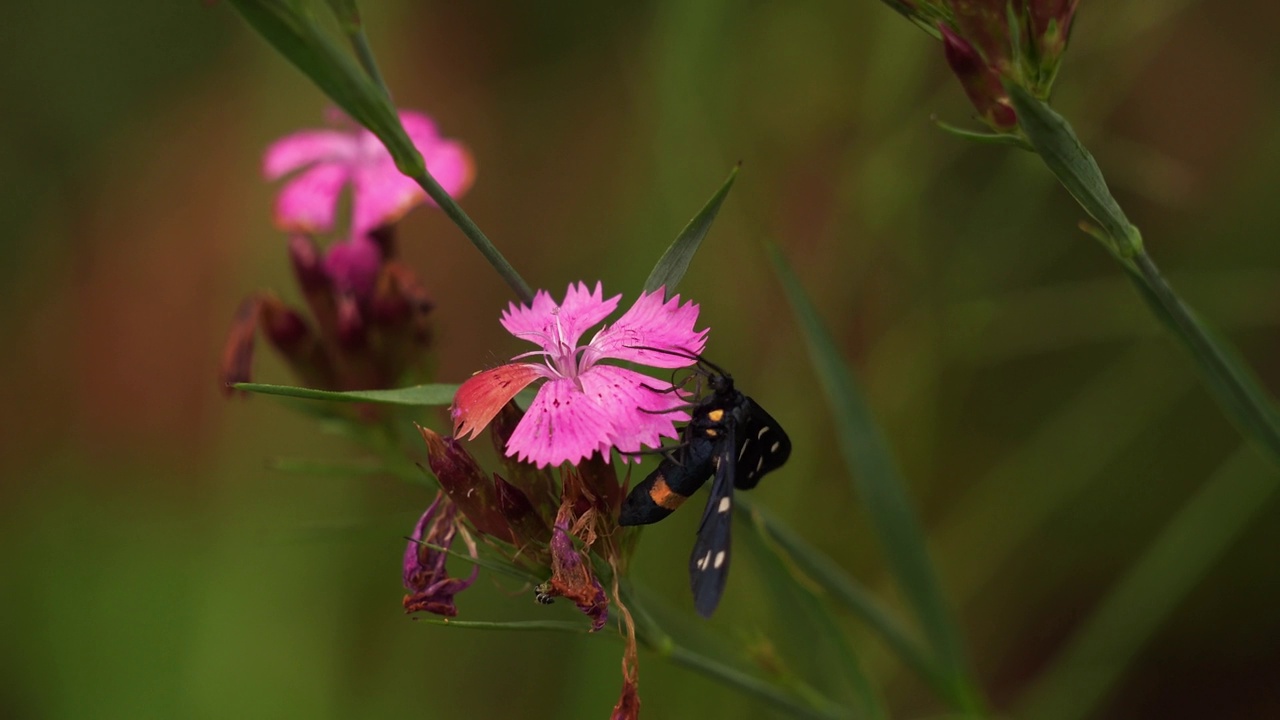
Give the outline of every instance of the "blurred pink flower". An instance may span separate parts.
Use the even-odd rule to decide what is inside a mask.
[[[578,345],[583,333],[615,311],[621,295],[605,300],[599,282],[593,290],[580,283],[569,286],[563,303],[557,305],[546,291],[537,292],[531,306],[510,305],[500,322],[512,334],[542,347],[512,359],[539,356],[541,363],[511,363],[474,375],[460,387],[451,410],[455,437],[476,436],[517,393],[539,378],[547,379],[506,444],[506,454],[537,465],[577,464],[599,450],[607,461],[611,446],[624,453],[660,446],[662,437],[677,438],[674,422],[688,420],[688,414],[679,408],[687,402],[669,381],[660,381],[630,369],[600,363],[609,358],[661,368],[689,367],[705,345],[707,330],[694,331],[700,307],[691,301],[681,305],[678,295],[664,302],[662,289],[643,295],[617,322],[598,331],[587,345]]]
[[[296,172],[285,184],[277,198],[274,221],[283,231],[328,232],[333,228],[335,214],[341,192],[349,183],[352,188],[350,238],[362,236],[380,226],[394,222],[419,203],[431,202],[416,182],[401,173],[380,140],[368,130],[358,127],[352,130],[332,129],[303,130],[276,141],[265,151],[263,173],[271,181]],[[450,195],[459,196],[469,188],[473,178],[473,164],[467,149],[460,143],[441,137],[433,121],[424,114],[403,110],[400,118],[409,137],[422,155],[428,171]]]

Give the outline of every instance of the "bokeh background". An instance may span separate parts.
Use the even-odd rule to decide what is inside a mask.
[[[1074,227],[1082,213],[1027,153],[963,142],[932,127],[929,115],[968,125],[971,112],[932,40],[877,2],[444,3],[383,0],[365,9],[373,44],[399,104],[433,113],[446,134],[467,141],[477,160],[477,183],[462,203],[530,283],[559,293],[570,280],[595,279],[632,297],[662,250],[740,160],[743,172],[682,289],[701,303],[714,335],[708,351],[788,428],[797,450],[753,495],[894,605],[897,601],[830,431],[830,417],[793,320],[757,240],[781,244],[866,387],[928,529],[934,558],[994,708],[1011,714],[1171,518],[1223,467],[1258,479],[1257,501],[1221,515],[1222,554],[1160,599],[1173,605],[1131,655],[1090,659],[1124,668],[1093,718],[1280,716],[1280,525],[1271,496],[1276,474],[1250,452],[1194,378],[1190,361],[1150,316],[1104,251]],[[327,101],[224,5],[201,2],[52,0],[7,9],[0,35],[0,529],[0,716],[17,718],[152,717],[604,717],[617,699],[619,644],[597,637],[466,632],[411,622],[399,609],[402,540],[431,494],[391,477],[330,477],[272,471],[276,458],[353,457],[353,450],[269,398],[226,401],[215,380],[220,348],[239,298],[262,287],[294,297],[282,237],[269,225],[273,189],[259,177],[260,152],[275,137],[320,123]],[[1074,121],[1176,288],[1242,350],[1268,387],[1280,388],[1280,84],[1279,11],[1272,2],[1084,3],[1054,103]],[[518,349],[495,322],[509,292],[443,215],[419,208],[402,225],[403,250],[437,299],[438,379],[454,382]],[[645,717],[772,717],[760,704],[642,652],[641,685]],[[743,550],[713,629],[741,646],[786,646],[796,608],[773,602]],[[634,572],[676,611],[691,616],[684,569],[698,514],[690,511],[646,532]],[[935,717],[943,708],[856,623],[848,623],[863,662],[898,717]],[[485,576],[459,600],[464,619],[572,618],[572,608],[535,606],[527,589]],[[255,368],[259,380],[288,382],[285,369],[265,351]],[[1144,636],[1148,613],[1136,612],[1115,627]],[[791,658],[797,672],[822,674],[813,658]]]

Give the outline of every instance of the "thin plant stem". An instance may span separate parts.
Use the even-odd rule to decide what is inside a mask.
[[[532,303],[533,293],[529,286],[496,247],[453,199],[423,167],[420,172],[415,172],[411,176],[427,194],[475,246],[513,291],[521,302],[527,304]]]
[[[390,100],[390,91],[382,76],[362,25],[347,28],[346,33],[358,61],[372,80]]]

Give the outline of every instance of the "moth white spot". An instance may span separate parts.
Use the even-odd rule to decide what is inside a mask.
[[[726,552],[722,550],[717,553],[714,560],[714,568],[718,569],[722,567],[726,558]]]
[[[763,465],[764,459],[762,456],[758,461],[755,471],[752,474],[753,476],[761,471]]]
[[[750,439],[743,442],[741,447],[739,456],[738,460],[741,461],[745,454],[750,444]]]
[[[706,570],[710,565],[712,557],[712,551],[708,550],[704,557],[701,558],[698,562],[698,568],[701,570]]]
[[[780,442],[774,442],[770,449],[770,453],[775,453],[779,450],[780,446]]]
[[[757,434],[757,439],[762,438],[764,434],[766,434],[771,428],[767,426],[761,428]]]
[[[731,501],[730,497],[726,496],[720,499],[717,510],[720,513],[724,513],[729,511],[731,506]]]

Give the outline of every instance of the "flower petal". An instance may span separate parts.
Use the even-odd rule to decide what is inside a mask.
[[[384,156],[372,163],[355,167],[353,176],[352,229],[353,234],[365,234],[382,225],[395,222],[415,206],[425,200],[427,196],[415,181],[401,173],[384,149],[380,151]]]
[[[263,162],[263,175],[271,181],[306,165],[323,161],[349,161],[355,152],[356,142],[354,137],[349,133],[334,130],[307,130],[292,134],[270,145],[264,155]]]
[[[610,427],[608,443],[624,453],[634,453],[645,447],[660,447],[662,437],[677,438],[679,434],[675,427],[676,422],[689,420],[689,415],[683,408],[687,402],[668,382],[660,381],[629,369],[606,365],[597,365],[581,375],[580,380],[586,397],[607,416]]]
[[[545,291],[538,291],[531,306],[510,305],[503,315],[501,321],[504,327],[514,335],[541,345],[544,350],[558,354],[563,352],[563,347],[573,348],[585,330],[600,322],[615,310],[621,295],[604,300],[600,282],[592,291],[582,282],[568,286],[563,304],[556,305]]]
[[[278,227],[287,231],[326,232],[332,228],[339,193],[351,175],[345,166],[334,164],[323,164],[307,170],[285,184],[277,198],[275,213],[275,221]]]
[[[543,370],[541,366],[526,364],[508,364],[474,375],[462,384],[455,396],[450,412],[454,427],[454,436],[461,439],[468,436],[472,439],[479,434],[498,413],[507,402],[541,375]]]
[[[575,464],[598,450],[607,454],[612,425],[609,413],[581,391],[573,381],[564,379],[553,379],[544,384],[507,443],[506,453],[541,467],[569,462]]]
[[[584,363],[593,363],[600,358],[612,358],[636,362],[654,367],[673,368],[689,366],[696,360],[689,356],[699,354],[705,346],[707,330],[695,331],[694,326],[698,320],[699,306],[691,300],[681,305],[679,294],[663,302],[664,289],[660,288],[652,293],[642,294],[628,311],[614,323],[598,332],[591,342]],[[641,347],[669,351],[656,352]]]

